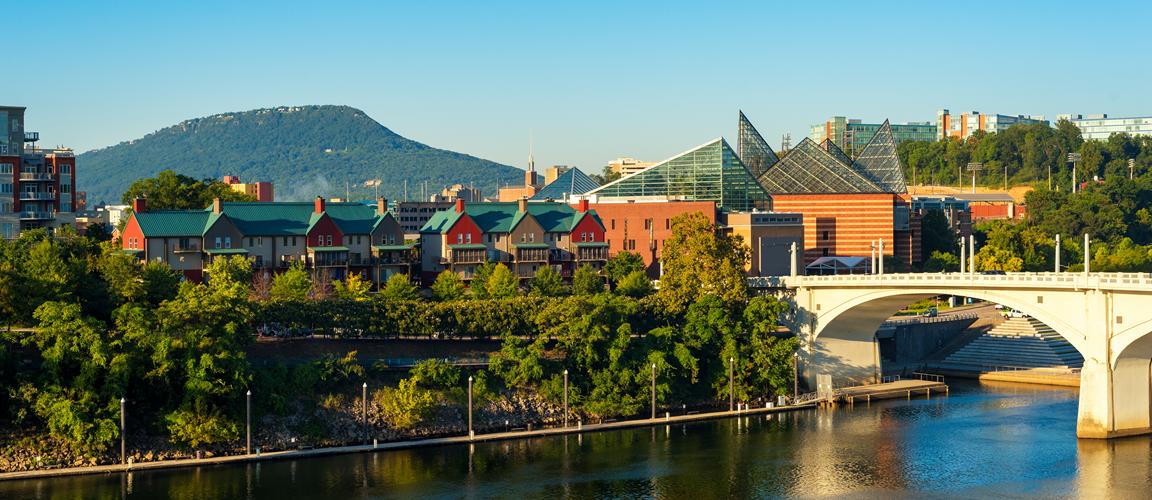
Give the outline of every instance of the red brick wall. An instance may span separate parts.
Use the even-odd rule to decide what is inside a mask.
[[[121,245],[122,249],[132,249],[133,247],[129,244],[132,239],[136,239],[137,242],[136,249],[146,249],[146,242],[142,233],[142,232],[134,213],[125,225],[124,229],[121,235]]]
[[[884,255],[894,255],[894,205],[900,201],[893,194],[825,194],[785,195],[773,195],[773,210],[780,212],[799,212],[803,214],[805,235],[804,240],[804,260],[807,265],[825,254],[825,248],[828,256],[847,256],[868,257],[871,253],[870,245],[874,240],[881,239],[885,241]]]
[[[343,235],[339,228],[329,216],[325,215],[311,228],[307,235],[307,245],[311,247],[324,246],[328,246],[327,240],[321,241],[322,236],[332,235],[332,246],[339,246],[344,244],[343,239]]]
[[[483,244],[482,234],[479,228],[471,218],[471,217],[464,213],[448,231],[446,240],[448,245],[456,245],[458,240],[458,235],[463,235],[472,234],[471,244]],[[468,244],[467,236],[464,236],[463,244]],[[446,248],[441,255],[447,256]]]
[[[581,233],[591,233],[591,239],[587,240],[590,242],[605,242],[605,230],[597,223],[595,218],[590,216],[585,216],[573,230],[570,235],[572,243],[581,242]]]
[[[592,203],[588,204],[599,216],[605,228],[604,238],[609,244],[609,255],[626,250],[638,253],[642,256],[646,265],[651,266],[659,259],[665,240],[671,236],[670,220],[680,214],[691,212],[702,212],[710,222],[715,223],[716,217],[716,206],[714,202],[685,202]],[[646,219],[651,219],[651,230],[645,228]],[[634,242],[634,250],[627,242]]]

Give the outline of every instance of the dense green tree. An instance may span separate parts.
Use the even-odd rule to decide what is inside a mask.
[[[605,273],[613,286],[616,286],[625,278],[637,271],[645,271],[646,267],[643,260],[642,256],[635,252],[621,251],[614,255],[605,265]]]
[[[572,282],[572,292],[576,295],[592,295],[604,292],[604,281],[594,268],[586,264],[584,264],[575,271]]]
[[[531,287],[530,294],[534,296],[547,297],[555,297],[564,295],[568,292],[558,272],[551,266],[546,266],[539,267],[531,283]]]
[[[124,193],[121,199],[122,203],[131,203],[134,198],[147,198],[148,210],[167,210],[200,209],[210,206],[214,198],[219,198],[225,201],[255,201],[254,197],[234,190],[222,181],[210,179],[199,180],[179,174],[171,170],[162,170],[155,178],[140,178],[133,182]]]
[[[309,273],[299,261],[295,261],[285,272],[276,275],[273,277],[269,295],[272,300],[289,301],[293,300],[297,301],[307,299],[312,288],[312,281]]]
[[[949,253],[954,254],[958,253],[958,235],[952,229],[943,211],[939,210],[929,210],[924,214],[921,224],[921,247],[924,254],[930,255],[935,252]]]
[[[448,301],[459,300],[465,296],[466,288],[464,283],[457,273],[446,269],[439,274],[431,287],[433,295],[437,300],[444,301]]]
[[[469,288],[471,292],[472,297],[478,299],[484,299],[489,298],[488,287],[488,281],[496,265],[489,262],[486,262],[476,266],[473,276],[469,284]]]
[[[739,303],[748,299],[744,270],[749,260],[749,251],[740,238],[720,231],[701,213],[692,212],[680,215],[672,219],[672,236],[666,240],[663,255],[664,274],[661,278],[658,296],[666,308],[674,314],[683,312],[698,296],[714,293],[727,303]]]
[[[400,301],[407,301],[416,300],[420,297],[418,288],[412,283],[406,274],[397,273],[391,276],[380,291],[380,295],[387,300]]]
[[[351,273],[342,281],[335,281],[334,286],[335,295],[339,300],[358,301],[369,301],[372,282],[359,273]]]
[[[645,297],[653,292],[653,286],[652,282],[648,277],[646,271],[641,270],[637,270],[622,278],[617,284],[616,289],[616,293],[627,296],[637,298]]]
[[[494,299],[501,299],[519,296],[519,278],[516,277],[509,268],[502,263],[497,263],[486,282],[487,296]]]

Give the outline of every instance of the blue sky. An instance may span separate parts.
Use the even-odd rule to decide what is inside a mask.
[[[188,118],[280,105],[343,104],[359,108],[401,135],[435,146],[524,167],[531,134],[538,166],[569,163],[592,173],[617,155],[657,161],[721,135],[735,141],[736,110],[743,109],[774,147],[786,131],[798,142],[812,125],[834,115],[899,122],[933,120],[937,108],[1010,114],[1107,113],[1114,116],[1152,114],[1152,40],[1146,33],[1152,2],[735,2],[731,3],[629,2],[332,2],[250,1],[68,2],[35,1],[6,10],[20,19],[6,24],[10,69],[0,81],[0,104],[28,106],[27,129],[41,132],[42,145],[64,144],[82,151],[133,139]]]

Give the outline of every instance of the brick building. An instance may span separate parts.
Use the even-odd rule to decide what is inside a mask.
[[[605,228],[600,218],[586,201],[573,207],[555,202],[529,202],[523,199],[514,203],[497,202],[473,203],[457,200],[452,209],[436,213],[421,230],[421,267],[424,284],[431,284],[439,273],[446,269],[455,272],[467,281],[471,279],[477,266],[486,262],[502,262],[521,278],[531,278],[541,266],[552,266],[564,277],[570,277],[577,267],[587,264],[599,270],[608,260],[608,244],[605,240]]]
[[[356,203],[328,203],[318,196],[313,202],[255,202],[237,203],[216,201],[206,210],[149,211],[143,199],[134,200],[132,214],[120,236],[122,249],[145,260],[163,262],[192,280],[202,280],[204,269],[214,258],[224,255],[243,255],[251,259],[257,271],[280,272],[298,262],[311,270],[324,273],[324,279],[343,279],[350,273],[359,273],[379,285],[395,273],[410,274],[416,261],[416,250],[404,242],[402,230],[382,198],[375,207]]]
[[[45,150],[38,149],[35,144],[39,139],[39,133],[24,131],[24,107],[0,106],[0,238],[15,238],[23,230],[39,228],[52,228],[74,224],[78,204],[76,186],[76,161],[72,150],[64,148]]]

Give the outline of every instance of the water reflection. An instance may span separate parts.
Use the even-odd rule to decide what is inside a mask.
[[[873,496],[1016,497],[1144,497],[1152,483],[1152,438],[1138,438],[1110,441],[1075,440],[1076,390],[1005,384],[954,385],[951,396],[879,402],[843,408],[602,433],[222,467],[0,483],[1,498],[315,498],[459,498],[520,497],[525,498],[650,497],[685,498],[856,495]]]

